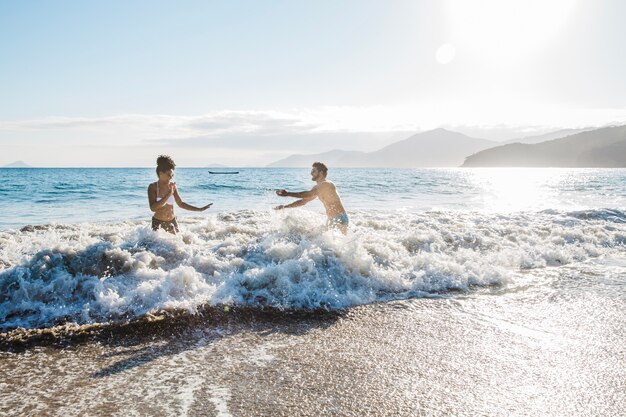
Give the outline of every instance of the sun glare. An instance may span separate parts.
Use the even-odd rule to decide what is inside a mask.
[[[544,43],[558,36],[562,30],[569,17],[576,8],[577,0],[529,0],[521,1],[499,0],[478,0],[474,1],[460,0],[447,0],[446,7],[451,38],[458,47],[462,47],[475,54],[490,58],[495,63],[506,63],[526,55],[539,47]]]
[[[436,53],[436,59],[439,63],[444,65],[450,63],[454,58],[456,53],[456,49],[451,43],[442,44],[438,49]]]
[[[540,210],[559,205],[550,191],[554,183],[558,183],[563,180],[563,171],[546,168],[528,169],[522,168],[485,168],[468,171],[470,181],[481,190],[480,198],[486,209],[498,212],[508,212],[532,210]]]

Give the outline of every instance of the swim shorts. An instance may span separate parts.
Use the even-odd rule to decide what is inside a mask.
[[[179,228],[175,217],[172,221],[165,221],[159,220],[154,217],[152,219],[152,229],[155,230],[162,229],[170,233],[175,234],[179,232]]]
[[[348,216],[345,212],[336,216],[331,219],[329,218],[328,222],[328,226],[337,225],[341,224],[342,225],[347,225],[349,224],[349,220]]]

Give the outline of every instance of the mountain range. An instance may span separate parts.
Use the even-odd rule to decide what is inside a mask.
[[[406,139],[395,142],[376,151],[370,152],[335,150],[318,154],[306,155],[296,154],[270,164],[269,167],[308,167],[313,162],[318,160],[334,167],[390,167],[399,168],[422,167],[443,167],[458,166],[462,164],[466,156],[497,145],[497,142],[474,138],[455,132],[440,128],[434,130],[418,133]]]
[[[579,133],[556,139],[534,144],[513,143],[481,151],[467,157],[462,167],[502,167],[506,166],[517,167],[626,167],[626,126],[612,126]]]
[[[400,168],[423,167],[502,167],[506,166],[525,167],[626,167],[626,126],[613,126],[601,128],[566,129],[535,136],[529,136],[504,142],[497,142],[476,138],[441,128],[415,134],[403,140],[395,142],[374,152],[366,152],[343,150],[334,150],[322,153],[305,155],[296,154],[272,163],[269,167],[309,167],[313,161],[321,161],[332,167],[379,167]]]
[[[501,145],[513,143],[519,143],[534,144],[544,142],[550,140],[561,138],[568,136],[586,131],[592,130],[595,128],[583,128],[579,129],[563,129],[539,135],[527,136],[520,138],[513,139],[500,142]]]

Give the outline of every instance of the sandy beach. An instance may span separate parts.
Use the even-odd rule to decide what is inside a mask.
[[[181,316],[123,326],[113,326],[70,331],[59,330],[56,337],[25,335],[21,342],[3,340],[0,362],[1,412],[7,415],[185,415],[241,416],[264,415],[307,416],[313,415],[370,416],[390,415],[525,416],[617,416],[626,413],[626,367],[624,363],[626,318],[623,299],[609,298],[600,303],[588,302],[602,296],[602,289],[594,285],[584,291],[556,289],[540,299],[532,288],[496,295],[490,290],[478,295],[401,301],[357,307],[346,311],[330,313],[304,313],[238,310],[206,310],[203,316]]]

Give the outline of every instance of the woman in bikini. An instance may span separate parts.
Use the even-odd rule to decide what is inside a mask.
[[[157,158],[157,163],[156,172],[158,177],[158,181],[148,186],[148,197],[150,208],[154,213],[152,220],[152,229],[156,231],[161,228],[170,233],[176,234],[179,230],[174,211],[174,201],[181,208],[192,211],[203,211],[209,208],[213,204],[211,203],[203,207],[196,207],[183,202],[177,190],[176,184],[171,181],[174,175],[175,163],[169,156],[162,155]]]

